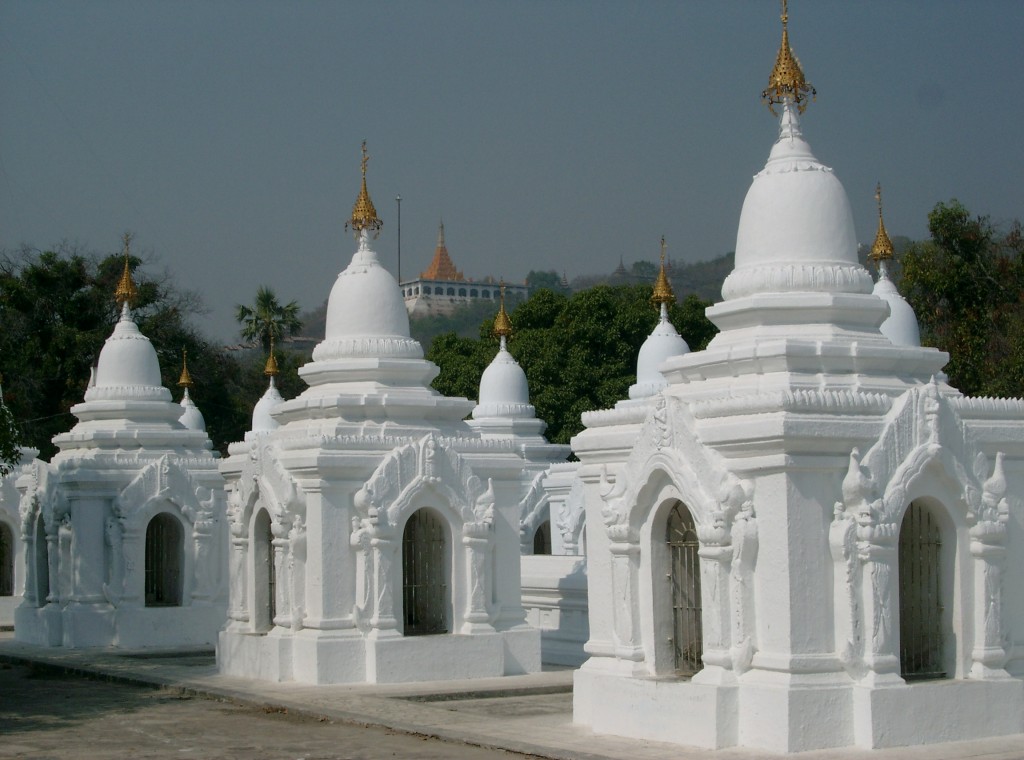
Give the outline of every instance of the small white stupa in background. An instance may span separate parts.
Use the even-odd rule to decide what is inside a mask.
[[[59,450],[50,463],[38,461],[18,479],[25,550],[26,579],[24,598],[16,613],[16,640],[41,645],[75,647],[114,646],[127,649],[211,645],[226,616],[225,492],[208,437],[202,429],[187,429],[179,420],[185,413],[162,385],[156,351],[134,322],[130,304],[136,294],[129,267],[129,239],[125,235],[125,268],[115,294],[122,315],[102,350],[84,401],[70,410],[79,420],[72,430],[53,438]]]
[[[271,336],[269,354],[264,370],[264,374],[268,379],[268,387],[264,394],[254,406],[250,430],[245,434],[245,440],[249,442],[262,435],[278,428],[279,424],[273,415],[274,411],[284,400],[276,385],[276,378],[279,373],[279,367],[275,356],[273,335]]]
[[[177,385],[183,389],[183,397],[180,403],[183,411],[178,421],[187,429],[195,431],[206,432],[205,420],[201,412],[190,396],[190,389],[194,384],[189,373],[187,363],[187,351],[183,350],[182,361],[182,371]]]
[[[890,308],[890,314],[880,326],[880,331],[896,345],[920,347],[920,333],[918,321],[912,307],[899,292],[889,275],[888,265],[894,256],[894,248],[885,228],[882,211],[881,184],[876,187],[876,200],[878,204],[878,229],[869,256],[875,262],[878,272],[878,278],[872,292],[887,302]]]
[[[811,153],[798,119],[813,92],[790,48],[784,2],[782,43],[764,99],[782,108],[778,140],[746,195],[738,228],[734,269],[723,285],[723,300],[706,311],[720,331],[706,349],[670,358],[660,368],[668,382],[638,425],[620,408],[584,414],[585,430],[572,441],[585,493],[591,636],[585,648],[590,657],[574,676],[574,720],[598,732],[705,747],[743,746],[784,753],[852,745],[868,748],[971,739],[1024,732],[1024,505],[1016,494],[1024,493],[1024,400],[965,398],[940,373],[949,356],[879,329],[896,308],[872,292],[872,278],[859,262],[850,205],[840,181]]]
[[[18,459],[7,474],[0,476],[0,626],[9,627],[14,625],[15,611],[22,601],[25,584],[25,560],[24,556],[25,538],[22,534],[22,523],[19,510],[20,495],[16,487],[16,481],[24,473],[30,471],[39,450],[20,446]],[[0,406],[4,403],[0,389]]]
[[[443,397],[429,386],[439,369],[424,359],[421,345],[410,337],[408,317],[397,282],[380,264],[371,244],[381,224],[367,190],[365,143],[361,187],[349,224],[359,243],[349,265],[339,274],[328,301],[325,339],[315,347],[311,361],[298,371],[309,387],[295,399],[276,402],[267,410],[274,424],[253,419],[262,430],[231,446],[220,468],[228,482],[232,529],[230,621],[219,640],[218,663],[222,673],[269,680],[319,683],[424,681],[535,672],[540,669],[540,633],[527,625],[520,597],[519,534],[526,446],[518,440],[525,418],[516,417],[501,429],[508,435],[482,436],[464,420],[475,405],[467,399]]]

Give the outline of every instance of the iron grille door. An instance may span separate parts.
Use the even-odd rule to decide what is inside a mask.
[[[946,675],[943,665],[944,631],[940,572],[941,568],[941,529],[931,512],[917,503],[911,503],[901,525],[898,552],[900,615],[900,650],[901,674],[906,680],[943,679]]]
[[[447,633],[446,611],[447,605],[447,570],[444,526],[440,518],[429,510],[421,509],[411,516],[404,531],[402,544],[403,564],[403,599],[404,633],[409,636]]]
[[[14,556],[13,533],[7,525],[0,523],[0,596],[13,596],[13,574]]]
[[[152,519],[147,528],[145,550],[145,606],[179,606],[181,602],[181,565],[183,544],[181,524],[174,517],[163,512]]]
[[[671,567],[669,578],[671,586],[671,601],[673,617],[673,629],[674,667],[678,675],[691,676],[702,668],[702,608],[700,578],[699,544],[694,520],[689,511],[680,501],[671,510],[667,523],[667,537]]]

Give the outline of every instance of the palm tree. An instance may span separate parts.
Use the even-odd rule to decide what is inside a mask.
[[[253,306],[236,305],[236,319],[241,325],[241,336],[245,340],[261,344],[265,352],[270,350],[271,337],[276,342],[280,342],[286,333],[290,335],[296,333],[302,326],[302,322],[298,317],[299,303],[293,301],[283,305],[279,303],[276,295],[272,289],[266,286],[259,286]]]

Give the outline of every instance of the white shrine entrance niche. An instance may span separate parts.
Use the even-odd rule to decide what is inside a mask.
[[[703,642],[699,547],[696,524],[688,509],[679,500],[672,505],[666,523],[665,540],[667,547],[668,571],[666,575],[666,585],[672,617],[672,633],[670,640],[672,646],[674,671],[677,676],[692,677],[702,666]]]
[[[899,592],[899,640],[900,676],[909,681],[946,678],[956,668],[950,661],[950,654],[955,658],[954,635],[952,624],[953,551],[946,544],[956,538],[952,526],[944,526],[942,509],[930,509],[922,499],[910,503],[902,520],[898,544]]]
[[[532,545],[534,555],[552,555],[551,525],[549,520],[545,520],[538,525],[534,534]]]
[[[266,508],[260,508],[253,516],[251,533],[250,552],[252,569],[251,573],[253,598],[251,605],[253,630],[258,633],[265,633],[273,627],[276,610],[276,577],[273,553],[273,538],[271,517]]]
[[[14,536],[10,527],[4,522],[0,522],[0,596],[14,596]]]
[[[181,606],[183,593],[184,535],[181,523],[174,515],[166,512],[159,512],[150,520],[146,530],[144,570],[144,598],[146,607],[162,607]]]
[[[451,561],[449,548],[448,529],[444,520],[436,511],[428,508],[420,508],[410,516],[403,531],[402,546],[402,579],[403,633],[407,636],[442,634],[449,633],[449,584]]]

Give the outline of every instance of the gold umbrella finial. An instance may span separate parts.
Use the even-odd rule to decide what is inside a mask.
[[[129,305],[137,299],[137,289],[132,278],[130,266],[130,244],[133,236],[127,232],[123,234],[124,252],[124,268],[116,289],[114,294],[115,300],[119,305],[127,304]]]
[[[670,304],[674,302],[675,297],[666,273],[666,255],[667,245],[663,235],[661,239],[660,269],[652,292],[651,301],[654,305]]]
[[[893,259],[894,255],[894,247],[888,235],[884,225],[882,206],[881,186],[879,182],[876,186],[875,198],[878,205],[878,228],[875,239],[870,252],[870,257],[877,265],[879,262]]]
[[[270,349],[268,358],[265,365],[264,372],[265,375],[272,378],[279,374],[279,369],[274,352],[274,338],[272,334],[270,337]]]
[[[177,385],[186,389],[191,388],[194,384],[187,367],[187,349],[182,348],[182,370]]]
[[[512,323],[505,309],[505,285],[502,279],[500,282],[500,306],[498,315],[496,316],[492,332],[496,336],[504,340],[511,336],[512,332]]]
[[[782,40],[775,64],[770,74],[768,86],[762,93],[762,98],[773,115],[777,115],[774,106],[788,101],[796,105],[800,114],[805,111],[808,104],[808,94],[813,101],[816,96],[816,89],[806,80],[798,59],[793,52],[789,42],[787,0],[781,0]]]
[[[358,238],[364,230],[376,236],[383,224],[377,215],[375,208],[367,190],[366,175],[369,158],[366,147],[365,139],[362,143],[361,174],[362,173],[361,189],[353,208],[351,218],[346,224],[346,229],[351,229]]]

